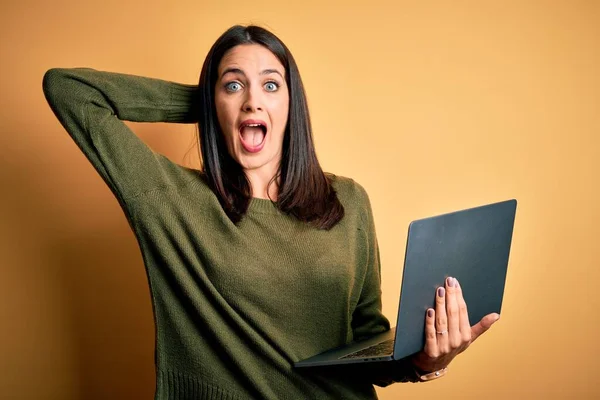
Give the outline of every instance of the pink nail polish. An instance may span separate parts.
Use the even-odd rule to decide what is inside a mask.
[[[439,287],[438,290],[438,295],[439,297],[443,297],[445,293],[445,289],[443,287]]]
[[[431,317],[429,318],[433,317],[433,310],[431,309],[429,309],[427,313],[428,317]]]

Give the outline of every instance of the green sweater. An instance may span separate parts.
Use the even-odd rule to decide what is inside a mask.
[[[348,178],[334,177],[334,186],[345,209],[345,217],[330,231],[318,230],[282,213],[268,200],[252,198],[247,214],[237,226],[231,223],[215,196],[195,170],[178,165],[147,147],[122,121],[192,123],[197,121],[198,87],[144,77],[75,68],[49,70],[43,78],[43,89],[47,100],[59,120],[108,185],[118,200],[139,243],[149,281],[156,332],[155,357],[157,378],[156,399],[372,399],[377,397],[372,384],[404,376],[403,367],[398,363],[393,371],[359,374],[293,369],[294,362],[360,337],[389,329],[389,322],[381,313],[380,270],[377,244],[369,200],[363,188]]]

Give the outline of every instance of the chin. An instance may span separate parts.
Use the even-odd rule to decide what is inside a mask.
[[[235,159],[240,166],[244,169],[254,169],[259,167],[264,163],[260,160],[256,158],[249,157],[245,155],[241,155],[243,156],[239,156],[235,157]]]
[[[237,161],[240,166],[245,170],[258,170],[264,168],[266,169],[271,167],[269,165],[272,158],[265,155],[262,155],[258,157],[249,157],[245,155],[237,158],[236,162]],[[275,171],[272,173],[274,174],[277,172]]]

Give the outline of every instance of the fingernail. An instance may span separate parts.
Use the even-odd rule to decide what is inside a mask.
[[[458,287],[458,282],[456,278],[453,278],[453,282],[451,283],[453,283],[453,287]]]
[[[438,295],[439,297],[443,297],[445,293],[445,289],[443,287],[439,287],[438,290]]]
[[[499,320],[500,319],[500,315],[498,314],[496,314],[494,321],[495,322]]]
[[[427,312],[428,317],[431,317],[429,318],[433,317],[433,313],[434,314],[432,309],[429,309]]]
[[[455,287],[460,287],[460,285],[457,279],[455,279]]]
[[[453,283],[452,277],[447,277],[446,282],[448,287],[452,287]]]

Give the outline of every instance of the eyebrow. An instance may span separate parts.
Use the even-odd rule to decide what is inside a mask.
[[[220,79],[221,78],[228,73],[233,73],[243,75],[245,78],[246,74],[241,69],[233,67],[229,68],[225,69],[221,75]],[[261,70],[260,75],[266,75],[270,74],[275,73],[281,76],[282,79],[284,79],[283,75],[276,69],[266,69],[262,71]]]

